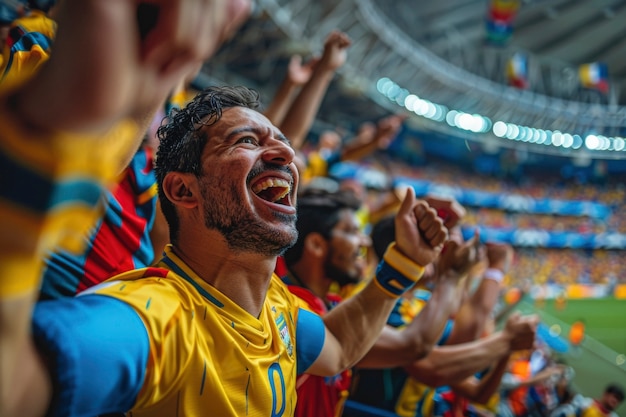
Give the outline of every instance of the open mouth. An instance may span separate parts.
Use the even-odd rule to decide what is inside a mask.
[[[289,205],[289,199],[287,198],[291,190],[291,184],[287,180],[279,178],[267,178],[257,183],[252,187],[252,191],[261,198],[272,203],[287,205]]]

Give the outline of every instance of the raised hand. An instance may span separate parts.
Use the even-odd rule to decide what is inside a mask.
[[[17,107],[32,124],[45,128],[53,126],[57,129],[77,131],[105,131],[122,117],[147,112],[164,99],[180,80],[215,52],[218,47],[247,18],[250,8],[250,0],[152,0],[148,2],[113,0],[108,1],[90,0],[68,0],[61,4],[58,17],[59,28],[50,62],[17,98]],[[43,104],[47,111],[39,111]],[[58,90],[58,84],[67,88]]]
[[[302,57],[299,55],[293,55],[289,61],[287,74],[288,78],[294,85],[301,86],[308,82],[312,75],[315,67],[319,61],[319,58],[312,58],[307,62],[303,64],[302,61]]]
[[[488,243],[486,246],[486,254],[488,262],[488,267],[498,269],[505,274],[509,271],[513,258],[514,254],[514,250],[512,246],[508,244],[504,243]]]
[[[429,205],[437,210],[438,215],[444,220],[444,225],[449,229],[450,229],[457,225],[460,220],[465,216],[466,212],[465,208],[462,206],[453,198],[434,196],[431,195],[424,198],[425,201],[427,201]]]
[[[509,316],[503,330],[510,338],[510,347],[511,351],[530,349],[533,347],[537,327],[540,319],[535,315],[522,316],[516,312]]]
[[[401,206],[395,218],[395,239],[397,248],[405,255],[421,266],[425,266],[435,260],[442,250],[444,243],[448,237],[448,233],[441,220],[434,209],[430,208],[426,202],[421,200],[416,200],[414,190],[409,186]]]
[[[347,34],[336,30],[329,34],[325,42],[323,54],[318,65],[319,65],[328,70],[335,70],[344,65],[347,58],[347,48],[351,45],[351,41]]]
[[[484,252],[481,247],[480,242],[480,237],[477,230],[473,237],[467,241],[463,241],[462,238],[458,239],[450,239],[445,243],[444,248],[438,260],[438,270],[440,274],[444,274],[448,272],[452,272],[460,278],[466,275],[470,270],[473,267],[483,260],[484,256]]]
[[[397,135],[402,126],[402,123],[409,117],[405,115],[391,115],[380,120],[376,127],[375,139],[379,149],[387,149]]]

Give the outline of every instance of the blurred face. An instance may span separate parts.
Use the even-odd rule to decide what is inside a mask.
[[[322,149],[334,150],[338,149],[341,142],[341,137],[335,132],[329,131],[323,133],[320,138],[319,146],[321,150]]]
[[[294,152],[284,135],[265,117],[256,111],[241,107],[225,109],[220,120],[214,125],[205,128],[209,137],[202,156],[202,173],[199,182],[201,188],[205,227],[219,231],[233,250],[257,252],[268,255],[278,255],[294,243],[297,237],[295,200],[298,180],[297,170],[293,162]]]
[[[609,393],[604,393],[602,397],[601,402],[606,409],[610,411],[614,411],[621,404],[622,400],[622,399],[618,398],[615,394]]]
[[[370,238],[361,232],[357,218],[354,211],[350,209],[343,209],[340,213],[339,220],[331,232],[331,236],[328,242],[329,248],[325,264],[325,271],[328,278],[334,280],[341,286],[357,283],[363,278],[366,266],[365,252],[364,249],[372,245]]]

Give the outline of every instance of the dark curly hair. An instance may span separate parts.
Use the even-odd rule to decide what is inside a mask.
[[[209,87],[198,93],[192,101],[182,109],[172,109],[156,132],[159,140],[155,168],[161,209],[169,225],[170,235],[170,241],[175,244],[178,236],[179,222],[174,205],[168,200],[163,191],[163,180],[169,172],[191,173],[197,176],[201,175],[201,156],[208,137],[202,128],[216,123],[220,120],[223,110],[234,107],[244,107],[256,110],[260,106],[259,95],[256,91],[242,86],[227,87]]]
[[[57,1],[58,0],[28,0],[28,7],[31,9],[39,10],[48,13],[52,7],[56,5]]]
[[[296,243],[284,253],[284,258],[287,266],[291,266],[301,258],[304,246],[304,241],[309,234],[314,232],[319,233],[326,239],[330,239],[332,230],[338,224],[340,211],[344,209],[351,209],[355,211],[359,209],[361,205],[361,201],[357,198],[353,192],[346,190],[330,191],[323,189],[312,188],[306,189],[299,193],[297,205],[297,220],[296,227],[298,231],[298,238]]]

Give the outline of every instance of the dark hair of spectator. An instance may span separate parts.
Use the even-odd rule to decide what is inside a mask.
[[[620,402],[624,400],[624,388],[620,385],[616,383],[611,383],[607,387],[606,386],[605,393],[611,394],[618,398]]]
[[[388,247],[395,239],[395,215],[391,215],[381,219],[373,226],[370,234],[373,244],[373,248],[376,255],[379,260],[382,260],[385,252]]]

